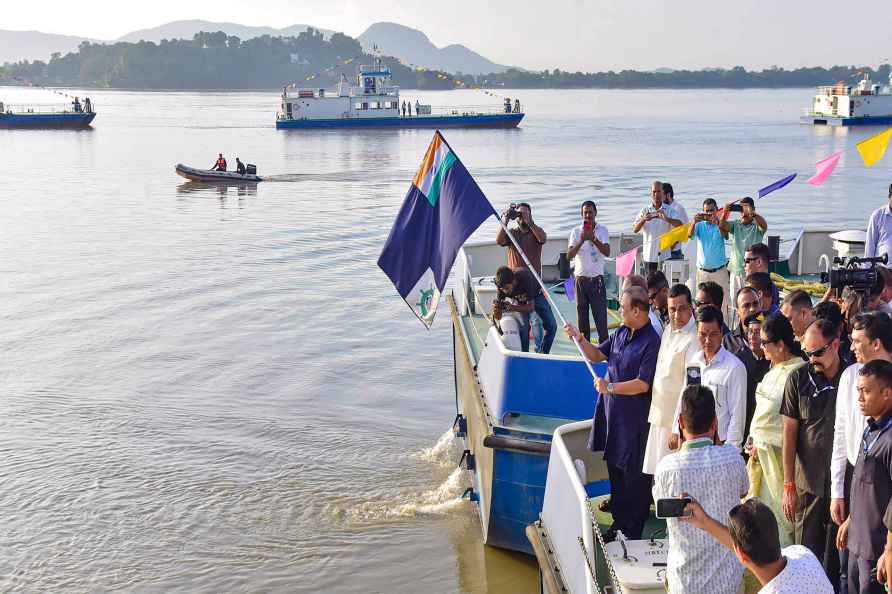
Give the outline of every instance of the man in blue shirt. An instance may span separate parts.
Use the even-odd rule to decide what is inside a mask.
[[[651,391],[661,339],[650,322],[648,295],[644,289],[636,286],[625,289],[622,294],[620,312],[623,324],[611,337],[594,347],[577,329],[568,324],[565,329],[569,337],[578,339],[587,358],[594,362],[606,361],[608,365],[607,377],[595,380],[595,387],[599,395],[588,445],[592,451],[603,451],[607,464],[611,488],[612,530],[620,530],[630,539],[641,539],[644,524],[649,514],[651,478],[642,471],[643,460],[649,428],[648,417],[651,401]]]
[[[865,256],[870,257],[879,257],[888,253],[889,261],[886,265],[892,267],[892,184],[889,185],[888,204],[875,210],[872,214],[868,222],[867,233],[867,239],[865,249]]]
[[[717,283],[723,290],[723,295],[730,295],[730,278],[727,266],[728,262],[725,249],[725,241],[728,232],[722,230],[717,213],[718,209],[716,201],[709,197],[703,204],[703,211],[697,214],[691,222],[689,230],[689,238],[696,238],[700,246],[697,263],[698,267],[697,284],[709,281]],[[723,317],[730,320],[727,304],[722,309]]]

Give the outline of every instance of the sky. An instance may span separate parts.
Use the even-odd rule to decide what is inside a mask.
[[[460,43],[496,62],[528,68],[597,71],[630,69],[731,67],[738,65],[751,68],[847,65],[877,65],[892,59],[892,0],[857,0],[850,4],[836,0],[510,0],[450,0],[446,2],[351,0],[158,0],[147,2],[92,3],[87,11],[83,2],[45,0],[34,3],[16,3],[15,10],[2,11],[0,29],[30,30],[111,40],[134,30],[153,27],[174,20],[201,19],[280,28],[299,23],[340,31],[355,37],[376,21],[391,21],[422,30],[436,46]]]

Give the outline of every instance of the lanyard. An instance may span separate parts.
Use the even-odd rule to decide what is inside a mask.
[[[890,417],[883,426],[879,429],[878,433],[871,443],[867,443],[868,436],[871,430],[870,426],[866,427],[862,439],[862,445],[865,456],[869,455],[870,451],[882,435],[892,424],[892,417]]]

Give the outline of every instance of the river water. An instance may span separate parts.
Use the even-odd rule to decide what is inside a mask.
[[[536,570],[530,559],[481,546],[472,504],[458,500],[465,486],[448,432],[455,410],[448,313],[426,332],[404,305],[374,262],[431,136],[431,131],[275,131],[276,93],[158,93],[82,90],[71,94],[90,95],[99,114],[91,131],[0,131],[0,156],[5,170],[0,221],[0,379],[0,592],[535,592]],[[866,170],[852,147],[872,130],[838,130],[798,125],[797,118],[812,92],[800,91],[516,91],[529,115],[518,130],[447,131],[445,136],[499,210],[509,201],[527,201],[546,232],[563,235],[574,225],[581,200],[596,199],[602,221],[614,230],[630,227],[655,178],[672,182],[690,214],[706,198],[746,195],[790,172],[811,175],[815,162],[837,150],[846,151],[836,173],[819,189],[799,181],[757,203],[772,229],[788,239],[804,226],[863,228],[869,211],[885,202],[892,160]],[[209,167],[218,152],[255,164],[275,180],[252,187],[215,188],[186,183],[172,171],[177,162]],[[408,93],[403,96],[439,105],[500,104],[480,91]],[[53,102],[61,98],[43,90],[0,88],[5,102]],[[490,222],[475,237],[495,234]]]

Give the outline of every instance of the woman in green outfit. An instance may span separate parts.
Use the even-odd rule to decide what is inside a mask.
[[[755,395],[756,403],[750,430],[750,450],[749,470],[751,479],[750,496],[757,496],[772,509],[777,520],[782,547],[793,544],[793,526],[786,518],[782,508],[783,488],[782,449],[782,422],[780,411],[787,379],[791,373],[805,362],[801,348],[796,340],[791,324],[783,315],[778,313],[767,316],[760,331],[764,354],[772,366],[757,386]]]

